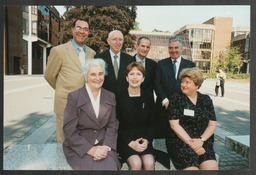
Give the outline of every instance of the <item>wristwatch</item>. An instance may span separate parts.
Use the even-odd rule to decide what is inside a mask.
[[[206,141],[204,137],[200,137],[200,138],[204,143]]]

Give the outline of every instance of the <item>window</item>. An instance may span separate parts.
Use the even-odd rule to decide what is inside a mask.
[[[29,33],[28,28],[28,20],[24,18],[23,19],[23,34],[28,34]]]

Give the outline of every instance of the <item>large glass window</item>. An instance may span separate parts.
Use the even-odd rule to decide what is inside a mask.
[[[49,42],[49,9],[45,6],[38,6],[38,37],[48,42]]]
[[[23,34],[28,34],[29,33],[28,28],[29,30],[28,24],[29,26],[28,21],[28,20],[23,17]]]

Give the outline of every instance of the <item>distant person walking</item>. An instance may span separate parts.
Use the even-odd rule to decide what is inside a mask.
[[[217,70],[219,70],[219,74],[218,72],[216,76],[217,78],[217,83],[216,81],[215,91],[217,97],[218,95],[219,87],[221,87],[221,97],[224,97],[224,85],[226,77],[226,74],[223,72],[221,67]]]
[[[63,117],[64,109],[66,105],[67,101],[67,96],[69,92],[76,90],[82,87],[85,83],[84,78],[81,74],[81,65],[88,59],[94,58],[96,52],[84,44],[89,34],[89,27],[87,22],[82,19],[77,19],[79,20],[74,21],[72,28],[73,39],[66,43],[58,46],[51,49],[47,65],[44,76],[46,80],[55,91],[54,110],[56,114],[56,122],[57,142],[62,144],[65,138],[63,131]]]

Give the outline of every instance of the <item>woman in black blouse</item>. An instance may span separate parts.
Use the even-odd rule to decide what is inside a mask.
[[[118,152],[122,162],[127,162],[130,170],[141,170],[143,166],[143,170],[154,170],[154,150],[152,146],[152,142],[154,135],[153,119],[155,114],[153,97],[145,91],[141,90],[140,85],[144,81],[145,73],[145,69],[142,64],[137,62],[133,62],[127,66],[126,71],[126,78],[129,84],[128,89],[123,89],[122,93],[117,98],[117,117],[119,121],[118,144]]]
[[[181,83],[181,87],[182,93],[173,95],[168,108],[169,116],[169,122],[171,127],[173,131],[167,135],[169,135],[166,141],[167,149],[173,163],[176,169],[193,170],[218,170],[218,165],[216,160],[215,153],[213,148],[214,140],[214,134],[217,125],[216,118],[212,101],[208,95],[204,95],[197,91],[203,83],[203,75],[198,68],[189,68],[183,70],[180,74]]]

